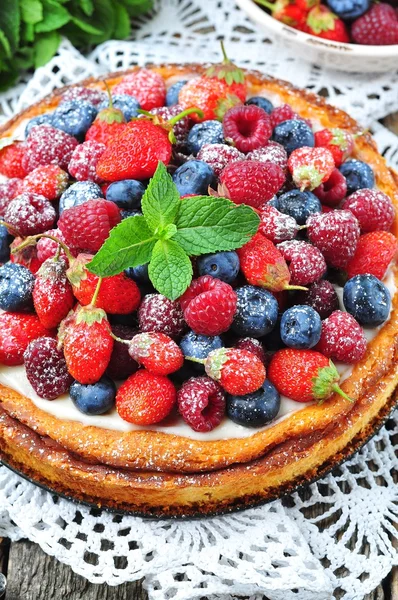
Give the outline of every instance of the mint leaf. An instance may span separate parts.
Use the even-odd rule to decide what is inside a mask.
[[[20,0],[21,17],[24,22],[29,24],[34,25],[42,20],[43,16],[43,9],[42,4],[40,0]]]
[[[148,225],[152,231],[161,230],[166,226],[174,222],[181,204],[180,196],[174,183],[164,164],[159,162],[155,173],[148,185],[142,199],[142,210]]]
[[[260,221],[259,217],[252,208],[244,205],[236,205],[227,199],[205,196],[182,199],[178,217],[175,223],[178,229],[173,238],[189,255],[197,255],[214,252],[232,250],[243,246],[257,231]]]
[[[171,240],[159,240],[154,247],[148,271],[149,277],[156,290],[168,298],[174,300],[183,294],[190,284],[192,277],[192,265],[190,259],[178,244]]]
[[[68,23],[71,17],[68,11],[54,0],[43,0],[43,18],[35,27],[35,31],[38,33],[43,33],[52,32],[60,28],[67,23]]]
[[[124,220],[112,230],[109,237],[87,267],[93,273],[99,276],[104,277],[111,276],[120,273],[125,269],[129,267],[133,267],[148,263],[157,239],[149,229],[143,216],[132,216]]]
[[[1,0],[0,5],[0,29],[7,39],[12,52],[15,52],[18,46],[19,42],[20,15],[18,2],[13,0]]]
[[[80,0],[80,3],[81,9],[87,16],[91,16],[92,15],[94,11],[94,7],[93,2],[92,0]]]
[[[57,50],[61,40],[60,34],[54,31],[55,32],[44,33],[37,37],[34,47],[34,63],[35,69],[45,64],[53,57]]]
[[[127,38],[130,32],[130,18],[126,8],[121,4],[115,1],[114,6],[115,20],[115,24],[113,32],[113,37],[116,39],[123,39]]]

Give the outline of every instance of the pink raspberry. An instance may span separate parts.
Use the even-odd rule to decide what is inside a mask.
[[[56,219],[56,211],[48,199],[41,195],[29,192],[25,192],[12,200],[9,204],[5,212],[4,217],[5,221],[11,225],[22,237],[42,233],[50,228],[54,223]]]
[[[346,179],[338,169],[334,169],[331,174],[328,180],[321,184],[313,190],[313,192],[323,204],[332,207],[337,207],[345,197],[347,192],[347,188]]]
[[[336,268],[344,268],[355,253],[360,234],[360,229],[358,221],[354,215],[348,210],[335,210],[331,212],[310,215],[307,221],[307,231],[309,239],[322,253],[327,263]]]
[[[287,262],[291,276],[290,284],[295,285],[299,285],[303,286],[312,283],[320,278],[325,274],[327,267],[325,260],[320,250],[304,241],[292,240],[283,242],[277,246],[280,251]]]
[[[279,124],[287,120],[295,119],[298,115],[293,110],[289,104],[284,104],[280,106],[273,109],[270,115],[271,124],[273,129]]]
[[[185,320],[191,329],[196,333],[206,335],[218,335],[228,330],[232,323],[236,308],[237,298],[236,294],[230,285],[208,275],[204,275],[193,281],[185,293],[181,296],[180,300]]]
[[[254,160],[262,162],[268,162],[279,165],[284,171],[287,167],[288,159],[287,153],[285,149],[282,145],[277,142],[269,141],[267,145],[254,150],[246,155],[247,160]]]
[[[103,91],[76,85],[68,88],[62,95],[62,103],[65,102],[75,100],[84,100],[94,105],[100,104],[106,97],[106,95]]]
[[[96,166],[101,156],[107,147],[103,144],[94,140],[89,140],[77,146],[73,152],[68,167],[69,172],[77,181],[84,181],[88,180],[96,183],[100,183],[103,181],[96,173]]]
[[[49,125],[45,124],[32,127],[25,143],[25,151],[23,159],[23,165],[28,173],[41,165],[55,164],[66,170],[74,149],[78,145],[78,141],[72,136],[64,132]]]
[[[58,244],[54,241],[48,238],[43,237],[38,240],[36,247],[38,260],[42,263],[46,260],[55,256],[58,250]],[[43,232],[57,239],[66,244],[66,240],[60,229],[54,229]],[[70,252],[76,257],[78,253],[78,249],[71,247],[69,247]],[[63,250],[61,250],[60,256],[67,258]]]
[[[23,192],[23,180],[18,178],[12,178],[3,183],[0,184],[0,216],[3,216],[8,205],[10,201]]]
[[[385,194],[378,190],[364,188],[357,191],[350,195],[345,201],[342,208],[351,212],[358,220],[362,233],[371,232],[377,230],[390,230],[394,220],[395,210],[391,199]]]
[[[197,159],[206,162],[213,170],[216,176],[219,177],[224,168],[229,164],[239,161],[244,160],[245,156],[236,148],[223,144],[205,144],[200,150],[197,155]]]
[[[320,341],[314,349],[320,352],[327,357],[346,363],[357,363],[362,359],[366,351],[367,343],[363,330],[353,316],[346,312],[335,310],[328,318],[323,321]]]
[[[120,83],[114,86],[112,90],[112,94],[127,94],[132,96],[138,100],[142,109],[149,111],[157,107],[161,107],[165,104],[166,92],[166,87],[163,78],[156,72],[146,69],[140,69],[123,77]]]
[[[266,145],[272,134],[272,129],[270,117],[263,109],[253,104],[248,105],[238,105],[231,108],[226,112],[223,121],[223,126],[224,138],[235,146],[240,151],[246,153]]]
[[[253,354],[259,358],[265,366],[267,362],[267,358],[264,346],[258,339],[246,337],[247,338],[241,338],[235,343],[234,347],[241,350],[245,350]]]
[[[240,161],[229,164],[221,173],[219,191],[220,195],[225,196],[237,204],[243,203],[258,209],[266,202],[272,199],[275,194],[280,190],[285,181],[285,175],[281,167],[275,164],[256,161]]]
[[[106,372],[108,376],[116,380],[120,380],[125,379],[136,372],[139,366],[135,360],[129,355],[129,346],[121,342],[115,340],[114,343],[110,360]],[[123,340],[131,340],[137,332],[134,328],[124,325],[117,325],[111,325],[112,333]]]
[[[298,233],[299,227],[295,219],[289,215],[280,212],[274,207],[270,205],[266,205],[261,209],[260,216],[261,222],[260,220],[259,232],[261,233],[275,244],[288,240],[294,239]]]
[[[304,304],[310,306],[316,310],[322,319],[329,317],[333,312],[339,309],[339,300],[336,292],[332,284],[327,280],[323,279],[313,283],[309,286],[307,291],[299,292],[296,297],[296,304]]]
[[[211,431],[220,424],[224,416],[226,403],[224,391],[218,383],[206,376],[195,378],[191,378],[183,384],[177,395],[177,399],[179,411],[184,420],[194,431],[205,432]]]
[[[24,361],[27,377],[35,392],[41,397],[50,400],[52,400],[67,392],[73,381],[72,377],[68,372],[65,359],[62,350],[58,350],[57,340],[50,337],[40,337],[30,342],[24,354]]]
[[[183,314],[179,300],[173,301],[160,294],[149,294],[144,297],[138,311],[138,315],[139,327],[141,332],[156,332],[163,333],[173,338],[177,337],[183,332],[185,325]]]

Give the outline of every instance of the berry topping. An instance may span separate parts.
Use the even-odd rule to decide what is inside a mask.
[[[176,400],[176,391],[174,385],[167,377],[151,373],[143,369],[129,377],[120,387],[116,396],[116,408],[121,418],[126,421],[139,425],[149,425],[157,423],[163,420],[171,412]]]
[[[17,142],[4,147],[0,151],[0,174],[10,178],[24,178],[27,172],[24,164],[25,144]]]
[[[366,188],[373,188],[375,183],[374,173],[369,165],[361,161],[355,159],[351,159],[343,163],[339,169],[346,179],[347,187],[347,193],[350,194],[358,190]]]
[[[241,338],[235,343],[234,347],[243,350],[250,352],[258,357],[264,365],[266,365],[267,359],[266,353],[263,345],[258,339],[246,337],[247,338]]]
[[[113,379],[120,380],[125,379],[137,371],[138,367],[137,362],[132,359],[129,353],[129,346],[123,342],[115,340],[114,343],[110,360],[106,370],[106,374]],[[115,336],[124,340],[131,340],[136,333],[135,329],[127,325],[121,325],[117,324],[111,326],[112,332]]]
[[[225,139],[240,151],[246,153],[266,145],[272,133],[271,121],[269,115],[261,108],[253,104],[248,105],[242,105],[231,108],[225,114],[222,125]]]
[[[179,80],[168,89],[166,95],[166,104],[167,106],[171,106],[175,105],[179,103],[179,93],[182,88],[187,82],[187,80]]]
[[[96,166],[99,160],[106,148],[105,144],[92,140],[79,144],[73,151],[68,167],[69,172],[73,177],[79,181],[92,181],[100,184],[102,180],[96,173]]]
[[[180,347],[183,353],[184,357],[200,359],[206,359],[209,353],[213,350],[223,347],[222,339],[218,336],[208,336],[194,333],[193,331],[190,331],[183,336],[180,342]],[[198,363],[192,363],[193,371],[204,372],[204,368],[202,364]]]
[[[288,240],[291,240],[296,237],[299,229],[297,222],[293,217],[281,212],[269,204],[261,208],[260,216],[261,220],[259,228],[259,232],[261,233],[275,244]]]
[[[274,108],[272,102],[266,98],[262,96],[254,96],[245,101],[245,105],[254,105],[259,107],[269,114],[273,111]]]
[[[347,281],[344,287],[343,294],[343,302],[346,309],[361,325],[373,327],[383,324],[389,317],[391,306],[391,298],[390,293],[386,286],[374,276],[369,274],[363,274],[355,276]]]
[[[131,96],[126,94],[112,94],[112,108],[122,112],[125,121],[129,121],[138,116],[138,111],[140,107],[138,100]],[[97,107],[99,111],[109,108],[109,99],[104,99]]]
[[[228,164],[222,172],[220,178],[219,194],[228,198],[237,204],[243,203],[258,209],[266,202],[270,200],[281,188],[285,180],[285,175],[282,169],[278,165],[270,163],[265,163],[258,161],[251,160],[249,161],[240,161]]]
[[[64,258],[60,258],[56,261],[51,258],[44,262],[38,271],[34,282],[33,295],[34,308],[42,324],[49,329],[56,328],[60,323],[64,319],[75,304],[72,288],[66,276],[67,262]]]
[[[362,232],[366,233],[376,230],[384,230],[388,231],[391,227],[393,223],[395,212],[392,202],[388,196],[379,190],[365,189],[360,189],[349,196],[345,201],[342,208],[353,213],[358,220]]]
[[[73,152],[78,143],[76,138],[50,125],[42,125],[32,127],[25,143],[25,150],[23,158],[23,166],[28,173],[39,166],[52,164],[57,165],[66,171]]]
[[[3,225],[0,225],[0,264],[5,263],[9,260],[10,256],[10,245],[11,237],[8,232],[7,228]]]
[[[83,141],[86,133],[97,114],[97,109],[91,104],[83,100],[72,100],[70,101],[64,102],[57,107],[52,116],[52,126],[63,131],[68,134],[75,137],[81,142]]]
[[[259,428],[269,423],[276,418],[279,412],[281,399],[277,389],[267,379],[260,388],[256,392],[243,396],[235,396],[231,395],[227,396],[227,416],[234,422],[245,427]]]
[[[53,332],[46,329],[41,323],[36,315],[32,314],[10,313],[4,313],[0,315],[0,328],[1,332],[0,341],[0,364],[11,366],[23,364],[23,355],[30,342],[40,337],[51,337]]]
[[[327,148],[333,156],[336,167],[339,167],[348,157],[352,153],[354,146],[354,139],[351,133],[345,130],[337,128],[332,129],[324,129],[315,133],[315,146]]]
[[[136,180],[122,180],[110,184],[106,191],[106,199],[115,203],[119,208],[129,210],[141,208],[141,200],[145,190],[145,186],[140,182]]]
[[[179,300],[173,301],[160,294],[150,294],[145,296],[138,310],[138,318],[140,331],[145,332],[159,332],[174,338],[179,336],[182,332],[185,326],[183,314]]]
[[[347,192],[347,188],[346,179],[338,169],[334,169],[331,174],[328,180],[321,184],[312,191],[317,197],[321,203],[327,206],[334,207],[338,206],[345,197]]]
[[[315,5],[309,12],[302,30],[314,36],[333,41],[346,43],[350,41],[349,34],[344,22],[340,19],[324,5]]]
[[[80,412],[90,415],[99,415],[107,412],[112,409],[115,403],[116,387],[113,381],[108,376],[103,376],[100,380],[92,384],[82,384],[77,381],[73,382],[70,388],[70,396],[73,402]]]
[[[219,425],[223,418],[225,413],[225,395],[220,385],[209,377],[203,376],[204,377],[192,378],[183,384],[177,395],[177,399],[179,412],[184,420],[194,431],[207,432],[212,430]]]
[[[213,351],[209,354],[205,362],[205,370],[208,376],[220,383],[224,390],[230,394],[242,396],[257,391],[264,383],[266,374],[265,367],[259,358],[255,355],[247,351],[234,348],[222,348]]]
[[[224,140],[223,130],[223,126],[218,120],[211,120],[196,124],[195,124],[189,132],[186,143],[188,151],[196,156],[203,146],[207,144],[223,144]]]
[[[327,213],[311,215],[307,222],[308,228],[307,230],[309,239],[322,253],[327,263],[336,268],[345,268],[352,257],[355,253],[360,233],[359,223],[356,218],[350,211],[344,210],[336,210]]]
[[[350,21],[359,17],[367,11],[368,11],[371,4],[371,0],[344,0],[343,2],[340,0],[326,0],[327,4],[331,10],[341,18],[341,19]]]
[[[211,120],[220,117],[225,111],[224,104],[226,104],[226,109],[240,102],[239,98],[233,96],[229,87],[226,82],[220,79],[210,78],[205,76],[192,79],[185,85],[181,89],[179,95],[179,104],[184,108],[188,108],[194,106],[199,108],[203,113],[203,119],[193,114],[192,119],[197,122],[204,120]]]
[[[270,114],[272,128],[274,129],[276,126],[285,121],[295,120],[298,116],[293,110],[289,104],[284,104],[277,107],[272,110]]]
[[[95,106],[104,100],[105,95],[102,91],[81,86],[77,85],[73,85],[67,89],[62,95],[62,102],[69,102],[75,100],[80,100],[88,102]]]
[[[326,318],[335,311],[339,309],[339,299],[333,286],[328,280],[320,280],[309,286],[307,291],[299,292],[296,299],[298,304],[304,304],[310,306],[316,310],[322,319]]]
[[[315,143],[312,130],[308,124],[302,120],[294,119],[289,120],[285,120],[274,127],[272,139],[282,145],[285,149],[288,155],[289,155],[295,150],[302,147],[313,147]]]
[[[283,194],[278,197],[276,203],[276,207],[279,211],[292,217],[300,225],[305,225],[309,216],[313,214],[320,213],[322,209],[320,202],[314,194],[308,191],[302,191],[294,189]]]
[[[267,145],[256,149],[246,155],[247,160],[253,160],[263,162],[269,162],[275,164],[279,166],[284,170],[287,168],[288,158],[285,148],[280,144],[273,141],[269,141]]]
[[[52,400],[67,392],[74,380],[68,372],[65,360],[62,351],[58,349],[56,340],[51,337],[40,337],[30,342],[24,354],[24,363],[27,377],[30,383],[37,395],[48,400]]]
[[[141,108],[148,111],[156,107],[160,107],[165,104],[166,94],[165,84],[163,79],[157,72],[147,69],[138,69],[138,70],[123,77],[120,83],[116,84],[112,90],[113,94],[125,94],[134,97],[139,103]]]
[[[11,312],[24,312],[31,311],[33,307],[33,300],[32,295],[35,279],[33,275],[29,269],[19,264],[12,263],[8,263],[0,267],[0,309]]]
[[[142,365],[149,371],[161,375],[167,375],[176,371],[182,367],[183,363],[183,353],[177,344],[168,336],[162,333],[152,332],[136,334],[129,343],[129,354],[135,361]]]
[[[5,183],[0,183],[0,215],[3,216],[8,205],[10,201],[23,192],[23,180],[15,178],[7,180]]]
[[[9,203],[5,212],[4,218],[7,223],[23,237],[44,232],[54,224],[56,217],[56,211],[48,199],[41,195],[30,192],[25,192],[15,198]]]
[[[208,188],[213,184],[215,176],[214,172],[209,165],[201,160],[191,160],[177,168],[173,175],[173,180],[181,196],[192,195],[206,195],[208,192]]]
[[[249,336],[256,338],[264,336],[268,333],[275,327],[278,316],[278,303],[274,296],[269,292],[260,288],[248,285],[236,289],[237,301],[236,311],[231,328],[237,335]]]
[[[325,148],[302,147],[293,151],[290,156],[288,162],[288,166],[294,182],[302,191],[305,189],[312,190],[328,180],[335,167],[334,159],[330,151]]]
[[[327,357],[346,363],[357,363],[362,359],[366,351],[367,342],[363,330],[352,315],[346,312],[338,310],[330,315],[322,324],[322,330],[320,339],[316,349]]]
[[[235,251],[227,251],[223,252],[219,252],[214,254],[205,254],[197,258],[197,268],[199,276],[209,275],[230,284],[234,282],[239,272],[240,265],[238,256]]]
[[[78,181],[70,186],[61,196],[59,206],[59,213],[61,214],[66,209],[80,205],[90,200],[103,197],[102,191],[99,185],[91,181]]]
[[[373,275],[379,279],[383,279],[390,264],[396,255],[398,247],[398,242],[396,238],[392,233],[385,231],[375,231],[362,235],[359,239],[355,255],[353,257],[347,265],[347,273],[349,278],[361,274],[369,274]]]
[[[318,280],[326,273],[327,267],[325,260],[320,250],[316,247],[304,241],[293,240],[283,242],[277,246],[287,263],[291,276],[291,284],[305,286]]]
[[[59,249],[59,244],[55,241],[46,237],[41,237],[37,242],[36,248],[37,252],[37,258],[41,264],[42,263],[49,258],[54,258],[57,253]],[[67,243],[62,233],[59,229],[52,229],[44,232],[45,235],[49,235],[54,238],[65,244]],[[78,252],[77,250],[69,245],[69,250],[72,255],[77,256]],[[63,249],[61,249],[60,254],[64,259],[66,256]],[[31,246],[27,248],[32,248]]]
[[[27,138],[32,128],[36,126],[45,124],[48,125],[52,125],[52,113],[49,113],[45,114],[41,114],[29,120],[25,128],[24,137]]]
[[[353,23],[351,31],[353,40],[358,44],[373,45],[391,45],[398,44],[398,16],[391,5],[382,2],[372,6],[368,12],[360,17]]]
[[[282,341],[287,347],[298,349],[308,349],[313,347],[318,343],[321,333],[321,320],[319,315],[314,309],[309,306],[303,305],[295,305],[284,312],[282,316],[280,327]]]
[[[37,168],[30,172],[25,178],[23,182],[23,186],[24,190],[45,196],[49,200],[55,200],[66,190],[69,180],[68,174],[57,165],[45,165]],[[80,147],[79,145],[76,149]]]
[[[211,167],[216,177],[219,177],[221,172],[227,165],[244,159],[244,155],[237,149],[231,146],[224,144],[204,144],[201,148],[197,155],[198,160],[205,162]]]

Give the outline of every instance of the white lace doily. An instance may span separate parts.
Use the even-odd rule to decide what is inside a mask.
[[[378,435],[354,457],[331,475],[284,500],[232,515],[208,519],[184,521],[156,521],[98,511],[54,496],[26,481],[4,467],[0,467],[0,535],[14,539],[27,537],[92,582],[114,585],[143,578],[151,600],[189,600],[207,598],[228,600],[237,595],[259,599],[266,595],[269,600],[327,600],[334,596],[346,600],[360,600],[376,587],[398,561],[393,542],[398,514],[398,490],[392,478],[397,469],[398,435],[398,417],[397,412]],[[381,151],[392,165],[398,167],[398,138],[373,120],[398,109],[398,73],[370,76],[327,71],[299,62],[261,32],[228,0],[158,0],[152,20],[144,18],[139,22],[132,42],[107,41],[85,58],[65,40],[54,58],[31,77],[25,76],[17,86],[0,96],[0,108],[5,118],[61,86],[89,76],[151,62],[212,61],[219,59],[218,38],[225,37],[229,55],[241,65],[258,69],[329,96],[329,101],[346,110],[373,131]]]

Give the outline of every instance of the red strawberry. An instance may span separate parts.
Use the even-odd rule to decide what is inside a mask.
[[[29,344],[33,340],[43,336],[53,337],[53,332],[45,328],[35,314],[11,313],[2,313],[0,316],[0,328],[1,332],[0,341],[0,364],[11,366],[23,364],[23,355]]]
[[[64,320],[61,324],[59,336],[60,340],[63,344],[65,357],[69,373],[78,381],[83,384],[92,384],[99,380],[105,372],[111,357],[113,345],[113,339],[111,335],[111,329],[105,313],[102,309],[98,309],[92,306],[84,307],[79,307],[75,312]]]
[[[49,259],[44,262],[37,273],[33,290],[33,300],[35,310],[43,326],[49,329],[56,328],[59,324],[67,315],[72,308],[75,302],[71,286],[66,277],[67,262],[61,257],[59,260]]]
[[[96,167],[99,160],[106,148],[105,144],[92,140],[90,140],[78,145],[73,152],[68,167],[70,173],[77,181],[93,181],[100,184],[103,180],[96,174]]]
[[[101,110],[97,115],[94,121],[86,133],[85,137],[85,141],[94,141],[106,145],[119,133],[123,132],[125,121],[124,115],[121,110],[113,108],[112,97],[109,93],[109,107]]]
[[[349,131],[339,128],[334,128],[330,129],[324,129],[314,134],[316,147],[325,147],[332,153],[336,167],[339,167],[351,154],[354,148],[354,139],[352,135]]]
[[[327,399],[336,392],[346,399],[350,400],[338,385],[340,376],[334,364],[322,354],[313,350],[300,350],[287,348],[277,351],[274,355],[268,368],[268,378],[277,389],[279,393],[298,402],[307,402],[316,401],[320,403]]]
[[[66,170],[74,149],[78,145],[78,141],[72,136],[47,124],[32,127],[25,143],[25,150],[22,163],[25,170],[29,172],[40,166],[52,164],[57,165],[64,170]]]
[[[149,332],[135,335],[129,343],[129,354],[134,360],[145,367],[149,371],[161,375],[167,375],[176,371],[182,367],[184,360],[184,356],[178,345],[168,336],[162,333]]]
[[[165,104],[166,90],[165,83],[162,77],[154,71],[146,69],[140,69],[123,77],[120,82],[113,87],[112,94],[126,94],[134,97],[139,103],[142,109],[149,111],[154,108],[163,106]]]
[[[268,143],[272,133],[272,129],[270,117],[264,110],[257,106],[253,105],[242,105],[231,108],[226,112],[223,121],[223,131],[225,140],[229,142],[240,151],[246,153],[264,146]]]
[[[268,8],[274,18],[292,27],[296,28],[300,26],[304,26],[306,18],[309,8],[305,0],[301,0],[298,2],[291,2],[291,0],[277,0],[273,2],[265,0],[260,0],[259,4]]]
[[[116,408],[121,418],[125,421],[139,425],[149,425],[157,423],[161,421],[171,412],[176,400],[176,391],[174,385],[167,377],[151,373],[143,369],[129,377],[120,387],[116,396]]]
[[[42,262],[38,256],[37,249],[35,245],[30,245],[18,250],[15,250],[23,243],[24,239],[20,237],[16,237],[11,244],[10,247],[11,252],[10,259],[11,262],[20,264],[26,267],[34,274],[38,271],[42,263]]]
[[[374,45],[391,45],[398,44],[398,16],[393,7],[386,3],[373,4],[369,11],[368,11],[354,22],[351,29],[352,38],[357,44]]]
[[[43,166],[39,166],[28,174],[23,181],[23,188],[24,190],[45,196],[49,200],[54,200],[58,199],[68,186],[69,178],[68,174],[57,165],[47,165]]]
[[[327,181],[335,168],[334,160],[332,155],[327,148],[320,148],[302,147],[293,151],[290,156],[288,162],[288,167],[292,175],[294,182],[302,191],[306,189],[311,190],[318,187],[322,183]]]
[[[332,313],[329,317],[322,322],[322,326],[321,337],[315,349],[327,357],[350,364],[354,364],[360,361],[365,354],[367,345],[366,337],[362,328],[358,323],[353,316],[346,312],[338,310]]]
[[[254,354],[245,350],[234,348],[221,348],[216,350],[211,351],[204,362],[207,375],[219,383],[227,393],[235,395],[245,395],[253,392],[257,390],[263,385],[266,375],[266,371],[263,362]]]
[[[343,208],[352,212],[358,220],[362,232],[368,232],[376,230],[384,230],[388,231],[391,227],[393,223],[395,215],[395,210],[392,201],[388,196],[379,190],[369,189],[365,188],[356,191],[347,198],[343,204]]]
[[[234,203],[239,204],[243,203],[256,208],[260,208],[276,194],[281,188],[285,181],[285,175],[283,169],[276,164],[251,160],[229,163],[221,173],[218,194],[231,199]]]
[[[23,164],[23,158],[25,151],[25,145],[19,142],[15,142],[5,147],[0,150],[0,174],[10,178],[24,178],[27,172]]]
[[[218,383],[206,376],[196,377],[184,382],[178,393],[177,398],[179,412],[186,423],[195,431],[205,432],[210,431],[219,425],[223,418],[225,413],[225,394],[221,387]]]
[[[267,358],[264,346],[260,340],[253,338],[245,337],[247,338],[242,338],[238,339],[234,346],[236,348],[250,352],[258,357],[265,366],[266,364]]]
[[[360,234],[360,229],[358,221],[354,215],[349,211],[345,210],[336,210],[331,212],[310,215],[307,221],[307,231],[309,239],[322,253],[327,263],[336,268],[345,268],[352,257],[355,254]]]
[[[308,13],[305,24],[300,29],[314,36],[337,42],[348,43],[350,40],[346,24],[324,5],[314,6]]]
[[[283,242],[277,246],[284,258],[288,263],[292,284],[304,286],[312,283],[318,280],[326,273],[327,267],[324,257],[319,249],[304,241],[293,240]]]
[[[398,248],[398,242],[396,238],[392,233],[385,231],[375,231],[362,235],[359,239],[355,254],[351,259],[347,266],[347,273],[349,278],[359,274],[370,274],[382,280],[390,264],[396,255]]]
[[[312,191],[318,198],[322,204],[331,207],[337,207],[345,197],[347,192],[347,186],[346,179],[340,171],[337,168],[332,171],[330,178]]]

